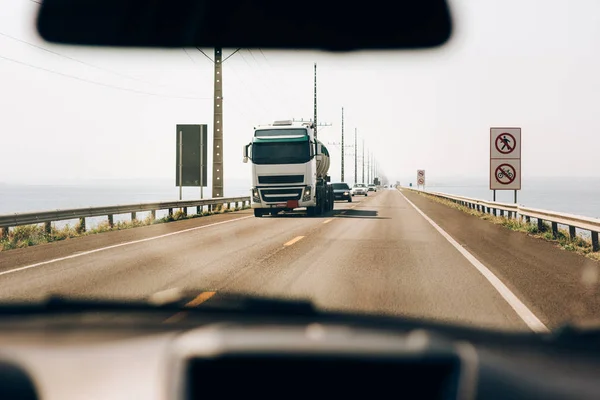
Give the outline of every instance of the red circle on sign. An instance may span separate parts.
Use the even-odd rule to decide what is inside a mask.
[[[418,171],[418,175],[422,177],[423,175],[424,177],[424,171],[420,170]]]
[[[423,178],[419,178],[418,181],[418,183],[422,185],[423,183],[424,185],[424,179]]]
[[[516,145],[516,139],[512,134],[508,133],[502,133],[496,137],[495,144],[497,151],[503,154],[509,154],[515,149]],[[507,135],[510,138],[506,138]],[[506,139],[506,141],[502,139]]]
[[[501,164],[496,168],[495,173],[496,179],[500,184],[504,184],[506,185],[511,183],[515,180],[516,176],[516,172],[513,166],[506,164]],[[506,177],[509,180],[507,181],[500,180]]]

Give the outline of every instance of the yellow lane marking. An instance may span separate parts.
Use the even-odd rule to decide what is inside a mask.
[[[185,307],[196,307],[209,299],[217,293],[214,291],[209,291],[207,292],[202,292],[195,298],[186,304]],[[187,313],[182,311],[175,314],[164,321],[164,323],[174,323],[178,322],[182,320],[186,317]]]
[[[291,240],[284,244],[284,246],[290,246],[304,238],[304,236],[299,236]]]
[[[322,223],[325,224],[326,224],[332,221],[332,219],[327,219],[329,220],[326,220]]]
[[[195,307],[199,305],[214,296],[217,293],[214,291],[209,291],[207,292],[203,292],[201,293],[195,298],[186,304],[186,307]]]

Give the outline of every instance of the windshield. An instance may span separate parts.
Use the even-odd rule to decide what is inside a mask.
[[[265,143],[267,142],[257,142],[252,145],[252,159],[255,164],[297,164],[309,162],[310,157],[310,148],[308,140],[304,141],[284,142]]]
[[[336,190],[344,190],[349,189],[348,185],[344,183],[334,183],[333,185],[333,189]]]
[[[447,45],[422,51],[382,51],[333,52],[256,48],[128,48],[64,46],[43,41],[35,29],[40,0],[13,0],[0,2],[0,97],[3,112],[0,122],[0,303],[15,300],[38,301],[50,293],[114,299],[145,299],[164,290],[184,289],[198,292],[199,303],[212,301],[223,292],[311,300],[319,310],[350,311],[513,331],[546,332],[569,322],[595,322],[600,317],[600,170],[599,165],[600,1],[450,1],[457,28]],[[283,132],[301,137],[277,138]]]

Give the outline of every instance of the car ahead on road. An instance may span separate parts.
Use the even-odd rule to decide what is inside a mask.
[[[368,184],[368,191],[372,191],[377,192],[377,188],[374,184],[370,184],[369,186]]]
[[[353,186],[352,192],[352,196],[360,195],[367,196],[368,194],[368,190],[366,185],[358,183]]]
[[[350,187],[345,183],[333,183],[334,199],[335,200],[347,200],[348,202],[352,202],[352,196]]]

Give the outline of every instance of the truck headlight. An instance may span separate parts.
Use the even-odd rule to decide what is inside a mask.
[[[304,188],[304,190],[302,200],[305,201],[310,201],[312,194],[312,187],[310,186],[308,186]]]
[[[253,188],[252,191],[252,196],[253,202],[258,203],[260,202],[260,198],[258,189],[257,188]]]

